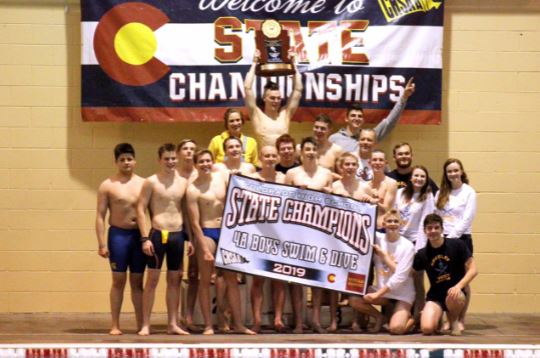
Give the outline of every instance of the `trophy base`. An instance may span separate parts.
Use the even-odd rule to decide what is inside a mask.
[[[273,64],[268,63],[257,66],[256,71],[256,75],[265,77],[280,76],[285,76],[294,74],[295,72],[294,68],[292,64],[284,63],[275,63]]]

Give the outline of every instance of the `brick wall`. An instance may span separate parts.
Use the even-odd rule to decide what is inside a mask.
[[[197,131],[193,131],[193,124],[141,124],[83,123],[80,118],[80,55],[79,6],[76,0],[68,1],[67,13],[63,1],[20,0],[16,1],[0,1],[0,312],[58,311],[107,311],[110,274],[106,261],[97,256],[95,235],[93,231],[96,189],[100,181],[114,170],[111,149],[119,141],[130,141],[136,146],[140,175],[148,175],[156,170],[156,147],[166,141],[177,142],[188,134],[203,144],[222,129],[221,124],[197,124]],[[474,295],[471,312],[540,312],[540,196],[538,186],[540,179],[540,4],[536,1],[470,0],[447,0],[446,4],[444,64],[443,124],[439,126],[401,126],[381,145],[388,150],[398,141],[409,141],[415,149],[415,161],[429,167],[434,178],[439,182],[443,160],[452,155],[462,159],[473,185],[479,193],[479,211],[474,226],[474,243],[480,275],[473,284]],[[309,125],[293,123],[291,132],[296,138],[310,133]],[[163,295],[161,290],[156,302],[158,310],[164,310]]]

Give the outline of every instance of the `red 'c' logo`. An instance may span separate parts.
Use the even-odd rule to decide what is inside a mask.
[[[131,2],[115,6],[104,14],[98,24],[94,36],[94,50],[99,64],[109,77],[125,85],[140,86],[151,84],[157,81],[169,72],[169,67],[153,56],[157,47],[157,42],[153,32],[168,22],[169,18],[160,10],[153,6],[139,2]]]

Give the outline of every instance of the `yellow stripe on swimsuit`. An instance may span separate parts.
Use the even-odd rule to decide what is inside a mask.
[[[162,245],[163,244],[167,244],[169,235],[169,231],[167,230],[161,230]]]

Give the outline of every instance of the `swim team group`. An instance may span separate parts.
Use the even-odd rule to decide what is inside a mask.
[[[373,272],[368,292],[365,296],[344,295],[311,287],[311,318],[308,324],[313,333],[338,332],[337,306],[347,304],[353,308],[352,332],[378,332],[384,329],[393,334],[404,334],[419,330],[426,335],[445,333],[460,335],[465,328],[465,317],[471,297],[470,283],[477,274],[473,256],[471,229],[476,210],[476,191],[471,187],[461,161],[450,157],[443,165],[443,175],[438,188],[423,165],[412,165],[413,147],[404,141],[393,146],[395,169],[390,170],[385,153],[375,147],[393,129],[415,88],[412,77],[406,84],[402,96],[386,118],[373,129],[363,129],[364,113],[361,105],[355,104],[347,109],[345,127],[332,134],[332,119],[326,114],[317,115],[313,122],[313,136],[304,138],[298,143],[288,134],[290,121],[299,105],[303,88],[301,75],[297,70],[293,76],[293,90],[284,106],[278,84],[268,81],[262,95],[263,107],[257,106],[253,85],[258,53],[245,79],[245,104],[256,138],[243,135],[244,115],[239,109],[229,108],[224,113],[225,131],[212,138],[207,148],[201,149],[193,139],[182,139],[178,145],[164,144],[158,148],[159,171],[146,179],[135,174],[135,149],[128,143],[117,144],[113,152],[118,171],[102,182],[98,190],[96,225],[99,255],[109,259],[112,272],[111,302],[112,324],[110,335],[120,335],[120,313],[128,275],[139,336],[151,335],[150,318],[163,262],[167,265],[166,281],[167,333],[183,335],[202,331],[192,320],[197,300],[204,322],[202,334],[214,334],[210,289],[213,283],[217,305],[218,331],[257,335],[261,330],[264,278],[255,276],[251,280],[252,327],[246,327],[242,319],[239,274],[214,268],[214,257],[219,237],[229,175],[238,173],[261,180],[343,195],[377,206],[377,230],[373,246]],[[274,331],[303,333],[308,327],[303,320],[304,287],[271,279]],[[179,317],[184,258],[189,259],[188,282],[185,309]],[[330,324],[326,329],[321,326],[321,305],[326,294],[330,303]],[[293,321],[290,328],[283,320],[286,292],[290,292]],[[430,281],[426,295],[424,286],[424,272]],[[107,214],[109,227],[106,235]]]

